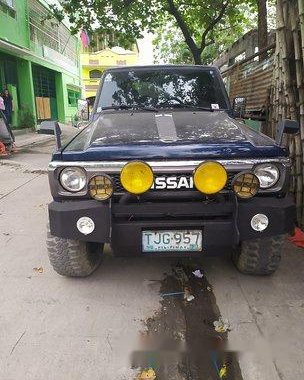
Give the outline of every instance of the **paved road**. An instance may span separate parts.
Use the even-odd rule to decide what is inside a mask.
[[[161,301],[160,290],[168,273],[177,262],[167,259],[157,260],[142,258],[128,260],[106,256],[102,266],[88,279],[69,279],[61,277],[52,271],[47,258],[45,244],[45,227],[47,220],[47,204],[50,200],[46,175],[38,170],[45,167],[52,144],[47,143],[44,147],[34,147],[16,156],[13,161],[23,162],[24,166],[8,165],[8,159],[0,169],[0,380],[122,380],[134,379],[134,373],[130,368],[130,356],[138,347],[139,332],[147,330],[147,320],[153,320],[164,311],[164,305]],[[228,258],[204,258],[201,264],[208,280],[213,289],[217,307],[223,317],[230,321],[229,341],[232,348],[240,350],[240,365],[244,380],[304,380],[304,336],[303,332],[304,310],[304,251],[286,244],[282,266],[276,275],[268,278],[257,278],[240,275],[231,264]],[[165,304],[165,314],[176,315],[176,327],[183,336],[185,323],[182,313],[173,309],[174,303]],[[194,306],[188,313],[196,315]],[[254,355],[256,344],[260,355]]]

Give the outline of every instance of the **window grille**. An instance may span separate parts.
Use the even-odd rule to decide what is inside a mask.
[[[33,80],[35,96],[38,97],[43,97],[56,98],[55,79],[55,73],[50,70],[39,67],[33,66]]]
[[[9,15],[10,17],[15,18],[16,18],[15,1],[13,0],[0,0],[0,10],[5,13]]]
[[[71,35],[70,30],[63,24],[54,19],[47,19],[51,12],[36,0],[29,0],[29,14],[30,36],[31,41],[40,46],[44,45],[62,54],[74,62],[78,66],[77,38]]]
[[[0,2],[6,5],[11,8],[15,9],[15,5],[14,0],[0,0]]]

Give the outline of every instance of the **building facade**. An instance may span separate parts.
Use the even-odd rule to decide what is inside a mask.
[[[59,23],[53,19],[49,19],[50,14],[48,0],[0,0],[0,91],[7,87],[13,97],[13,119],[12,123],[14,127],[22,126],[22,113],[26,111],[33,115],[38,123],[43,120],[57,120],[68,123],[77,111],[77,99],[81,97],[80,62],[80,46],[78,38],[71,35],[69,28],[65,23]]]
[[[90,48],[84,49],[81,54],[82,78],[82,86],[84,89],[86,99],[93,100],[96,94],[102,72],[107,68],[129,65],[134,65],[138,64],[138,49],[135,43],[129,51],[119,47],[108,48],[98,51],[93,51],[99,48],[95,44],[95,49]]]

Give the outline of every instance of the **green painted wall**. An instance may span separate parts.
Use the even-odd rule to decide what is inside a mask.
[[[75,107],[69,105],[68,96],[68,89],[74,88],[72,89],[80,92],[80,88],[71,86],[76,82],[75,78],[62,73],[57,73],[55,78],[56,82],[57,104],[58,116],[59,122],[69,123],[77,112],[77,106]]]
[[[58,120],[61,122],[65,122],[65,103],[63,89],[62,73],[56,73],[55,80],[56,89],[57,97],[57,104]]]
[[[25,48],[29,48],[29,32],[27,16],[28,15],[27,8],[27,0],[15,0],[16,18],[11,17],[7,12],[0,11],[0,38],[6,41]]]
[[[22,60],[18,60],[17,70],[18,80],[19,104],[19,108],[26,107],[36,118],[36,111],[34,93],[33,83],[32,70],[32,66],[30,61]]]
[[[76,90],[77,92],[77,87],[74,88],[73,84],[74,85],[78,85],[76,78],[65,74],[62,74],[62,91],[64,99],[64,104],[65,122],[71,122],[72,117],[74,117],[77,112],[77,107],[73,107],[69,105],[68,96],[68,88],[72,89],[72,88]]]
[[[70,122],[72,117],[77,113],[77,107],[69,105],[68,94],[68,88],[73,88],[76,92],[80,82],[80,64],[77,74],[68,72],[68,67],[64,68],[60,66],[60,59],[55,62],[47,59],[43,58],[43,53],[42,46],[36,46],[30,40],[28,17],[28,7],[27,0],[15,0],[16,18],[10,16],[0,8],[0,39],[11,44],[11,48],[7,48],[4,44],[0,45],[0,84],[14,85],[16,89],[19,109],[25,107],[31,111],[36,116],[36,109],[33,83],[32,66],[33,64],[42,66],[55,72],[56,101],[51,104],[53,112],[52,113],[57,116],[60,122]],[[13,77],[17,77],[15,83],[8,81],[6,77],[2,82],[1,78],[4,74],[5,62],[12,62],[15,64],[17,74]],[[29,49],[33,53],[29,54],[21,53],[13,50],[13,46]],[[17,111],[14,117],[14,125],[18,124],[19,119]],[[12,65],[7,63],[8,67],[12,67]],[[45,1],[39,0],[45,5]]]

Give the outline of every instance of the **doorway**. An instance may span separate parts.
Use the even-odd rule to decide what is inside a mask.
[[[33,65],[32,69],[33,73],[33,79],[35,99],[36,105],[37,117],[38,121],[49,120],[58,120],[58,113],[56,95],[55,76],[55,72],[38,65]]]

